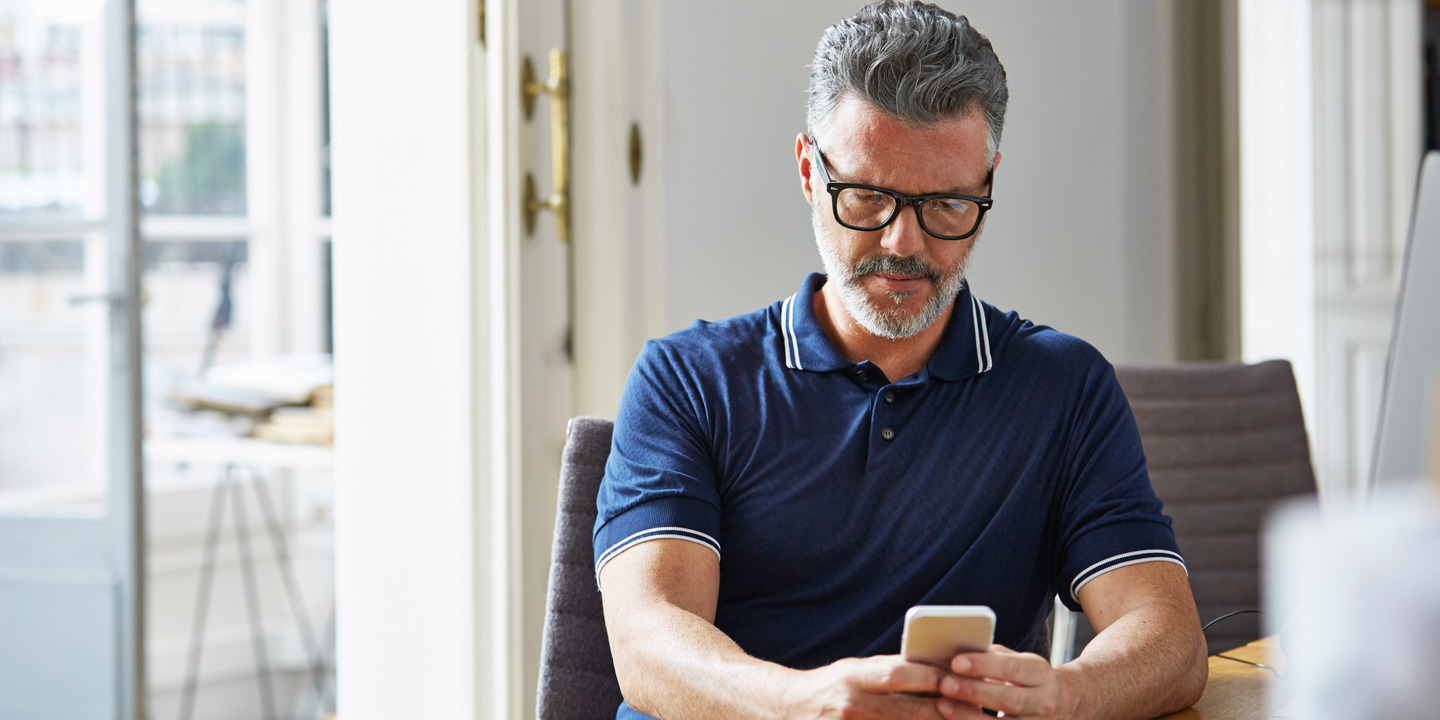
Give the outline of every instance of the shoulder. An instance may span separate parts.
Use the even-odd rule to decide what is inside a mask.
[[[1111,365],[1099,350],[1083,339],[1025,319],[1014,311],[1004,312],[982,301],[982,306],[986,312],[997,367],[1010,366],[1025,373],[1038,372],[1084,378],[1112,371]]]
[[[1074,418],[1078,408],[1127,405],[1111,364],[1098,349],[1084,339],[1026,319],[1015,312],[1003,312],[982,303],[987,315],[991,346],[994,357],[992,369],[984,375],[990,388],[1011,399],[1021,398],[1028,407]]]
[[[779,302],[758,310],[718,321],[696,320],[687,327],[663,337],[646,341],[635,367],[683,371],[687,374],[700,373],[706,376],[729,375],[738,372],[752,372],[764,359],[766,351],[778,337]]]
[[[763,374],[767,363],[778,364],[781,352],[770,349],[778,344],[778,303],[764,309],[719,321],[697,320],[684,329],[646,342],[629,375],[617,414],[617,437],[628,437],[628,429],[638,421],[637,427],[693,421],[697,437],[705,435],[699,428],[711,427],[736,399],[753,396],[752,387]]]

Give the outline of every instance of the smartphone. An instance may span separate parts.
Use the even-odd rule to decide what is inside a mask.
[[[978,652],[987,650],[993,641],[995,614],[989,606],[923,605],[913,607],[906,613],[902,641],[902,655],[907,661],[947,668],[955,655],[965,652]]]

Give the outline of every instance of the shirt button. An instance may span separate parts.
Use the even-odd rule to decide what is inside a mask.
[[[882,429],[881,434],[882,438],[887,441],[893,440],[895,436],[895,431],[888,427]]]
[[[867,373],[863,370],[858,370],[856,374],[857,378],[862,381],[867,381],[868,377]]]
[[[887,391],[884,395],[884,399],[887,404],[893,404],[895,400],[895,393],[892,391]]]

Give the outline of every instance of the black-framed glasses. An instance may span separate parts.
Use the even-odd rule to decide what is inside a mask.
[[[930,235],[944,240],[960,240],[973,235],[979,227],[984,215],[994,204],[991,196],[975,196],[959,194],[931,194],[912,196],[890,189],[865,184],[832,182],[824,155],[813,138],[807,138],[813,150],[813,162],[827,191],[832,196],[832,206],[836,221],[847,228],[863,231],[879,230],[892,222],[906,205],[913,206],[920,226]],[[993,194],[993,164],[987,173],[986,186]]]

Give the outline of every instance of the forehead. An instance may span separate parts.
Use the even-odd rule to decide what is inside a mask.
[[[988,128],[983,117],[977,112],[927,125],[912,125],[899,120],[852,96],[848,96],[837,104],[824,130],[824,138],[818,140],[832,169],[846,181],[878,185],[913,194],[950,191],[973,191],[982,187],[988,168],[986,145]]]

